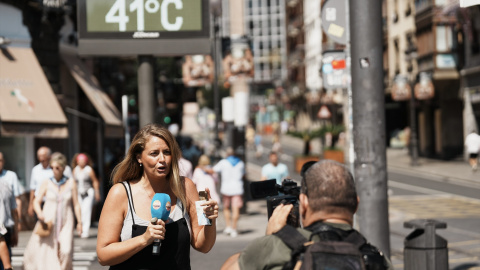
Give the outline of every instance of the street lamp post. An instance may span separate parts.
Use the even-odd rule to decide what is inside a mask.
[[[419,166],[418,159],[418,142],[416,122],[415,99],[414,91],[415,81],[416,76],[413,73],[413,62],[417,57],[417,49],[413,43],[411,39],[407,42],[409,43],[408,47],[405,51],[406,60],[410,62],[408,69],[411,77],[410,81],[411,81],[410,109],[410,121],[411,125],[410,130],[410,137],[411,159],[411,166]]]
[[[213,91],[214,97],[215,126],[214,133],[215,131],[215,145],[216,149],[215,153],[217,156],[220,144],[219,133],[218,127],[220,119],[220,101],[218,83],[218,71],[219,67],[218,62],[217,36],[219,31],[219,26],[218,19],[221,15],[222,11],[221,0],[210,0],[210,11],[213,17],[213,49],[214,73]]]

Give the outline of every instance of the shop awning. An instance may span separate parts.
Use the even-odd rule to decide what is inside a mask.
[[[61,46],[61,56],[63,61],[69,69],[71,74],[88,98],[104,121],[105,125],[105,136],[112,138],[122,138],[124,135],[121,114],[106,93],[101,88],[96,78],[91,74],[78,56],[73,52]]]
[[[4,137],[17,136],[29,136],[49,138],[65,138],[68,136],[67,123],[67,119],[32,49],[28,48],[7,47],[0,49],[0,136]]]

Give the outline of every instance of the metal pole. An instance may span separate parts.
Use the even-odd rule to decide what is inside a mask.
[[[411,166],[418,166],[418,141],[417,137],[416,118],[415,102],[414,87],[415,81],[413,78],[411,86],[410,108],[410,120],[411,124],[410,131],[410,137],[411,157]]]
[[[104,172],[104,128],[102,120],[99,118],[97,121],[97,152],[98,178],[101,184],[100,185],[100,197],[103,198],[104,194],[104,189],[109,186],[108,185],[108,181],[105,181]]]
[[[371,243],[379,248],[386,256],[390,258],[390,233],[388,217],[388,204],[386,158],[384,87],[383,82],[383,51],[382,12],[381,1],[361,0],[349,0],[350,9],[355,11],[350,13],[351,58],[352,68],[352,98],[354,137],[355,160],[354,164],[357,190],[360,200],[358,215],[358,221],[360,230]]]
[[[348,165],[351,172],[354,177],[354,152],[353,131],[352,96],[352,85],[350,81],[347,88],[347,99],[348,109],[347,123],[346,121],[347,127],[347,133],[348,155]],[[345,51],[346,58],[347,64],[347,73],[351,75],[351,70],[352,66],[351,61],[351,50],[350,27],[349,23],[350,19],[350,10],[348,0],[345,0],[346,4],[345,5],[346,11],[345,9],[346,17],[346,35],[347,41]]]
[[[156,99],[154,94],[154,90],[153,61],[154,60],[153,56],[140,55],[138,58],[139,65],[138,70],[138,89],[139,111],[139,122],[140,128],[149,123],[154,123],[155,107],[155,103]]]
[[[215,15],[213,15],[214,24],[213,41],[213,50],[214,72],[214,80],[213,84],[214,96],[214,101],[215,123],[215,141],[218,142],[219,138],[218,129],[220,118],[219,101],[220,103],[218,84],[218,71],[219,67],[218,63],[217,40],[217,34],[219,30],[218,21],[218,17]],[[216,144],[216,147],[218,147],[218,144]]]
[[[130,135],[128,121],[128,97],[127,95],[123,95],[122,98],[122,120],[124,129],[125,143],[125,155],[127,155],[129,147],[130,147]]]

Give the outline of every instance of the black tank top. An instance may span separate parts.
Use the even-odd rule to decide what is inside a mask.
[[[153,244],[146,247],[127,260],[119,264],[110,267],[111,270],[143,270],[166,269],[191,269],[190,264],[190,235],[186,219],[182,218],[174,222],[169,223],[165,225],[166,229],[165,238],[162,242],[159,255],[152,255]],[[135,224],[133,213],[134,208],[131,190],[129,183],[127,182],[130,193],[126,189],[129,202],[130,211],[132,216],[132,238],[141,235],[146,231],[147,227]]]

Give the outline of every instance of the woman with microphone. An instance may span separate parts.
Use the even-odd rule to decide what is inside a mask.
[[[195,202],[199,200],[197,190],[191,179],[180,176],[178,162],[181,155],[180,149],[173,136],[167,129],[154,124],[150,124],[143,127],[135,136],[124,160],[116,166],[112,174],[113,186],[109,192],[102,210],[99,223],[97,245],[97,253],[99,261],[102,265],[110,265],[112,269],[190,269],[190,246],[201,252],[207,253],[214,245],[216,238],[216,219],[218,215],[218,203],[210,198],[210,190],[207,190],[208,198],[203,205],[205,215],[213,222],[211,226],[198,226]],[[152,199],[156,193],[166,193],[171,199],[170,213],[167,220],[158,219],[153,225],[151,211]],[[153,242],[157,239],[161,239],[160,255],[152,254]]]

